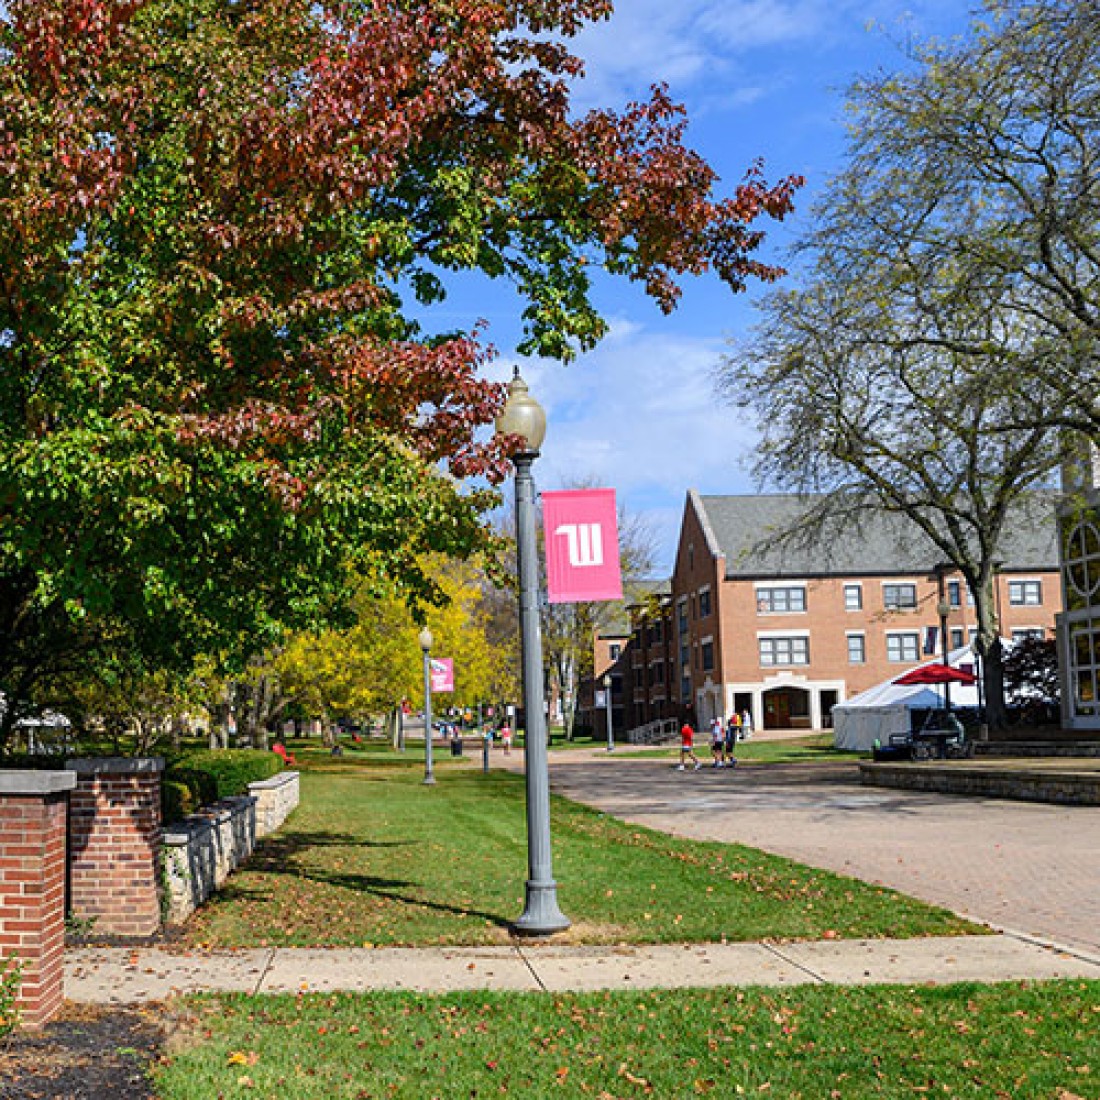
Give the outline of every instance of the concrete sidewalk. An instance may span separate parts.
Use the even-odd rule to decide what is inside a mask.
[[[428,993],[473,990],[550,992],[681,987],[820,984],[857,985],[883,983],[914,984],[1064,978],[1100,979],[1100,958],[1009,934],[983,936],[887,940],[604,947],[532,946],[408,949],[247,949],[179,954],[159,948],[81,948],[66,952],[65,997],[77,1003],[134,1004],[202,991],[269,993],[400,990]]]

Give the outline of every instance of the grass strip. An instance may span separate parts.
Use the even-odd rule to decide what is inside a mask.
[[[434,788],[421,785],[422,770],[405,759],[381,761],[368,753],[361,762],[344,758],[311,763],[302,775],[302,805],[278,834],[262,842],[256,854],[189,923],[185,941],[194,946],[452,945],[508,943],[510,922],[522,912],[526,864],[524,784],[521,776],[441,765]],[[741,846],[679,839],[623,822],[562,798],[552,798],[551,824],[560,904],[574,924],[564,941],[578,943],[660,943],[945,935],[979,931],[952,914],[890,891]]]
[[[531,1100],[766,1096],[808,1100],[935,1096],[1062,1100],[1100,1097],[1100,983],[1072,982],[912,987],[666,990],[569,995],[484,993],[438,996],[403,994],[189,998],[173,1057],[155,1073],[160,1100],[195,1100],[242,1096],[377,1100],[513,1096]]]

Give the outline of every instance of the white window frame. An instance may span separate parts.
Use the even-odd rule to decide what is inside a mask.
[[[911,580],[893,580],[882,582],[882,595],[884,609],[888,611],[911,611],[916,610],[918,603],[917,595],[918,591],[918,586],[916,582]],[[912,589],[913,597],[913,604],[887,603],[887,589],[907,588]]]
[[[920,660],[921,648],[921,636],[919,631],[887,631],[886,636],[886,652],[888,663],[915,663]],[[907,647],[903,645],[899,646],[900,651],[898,656],[892,656],[891,651],[891,641],[901,642],[905,640],[912,640],[912,656],[906,656]]]
[[[755,585],[755,594],[757,615],[803,614],[807,613],[808,603],[806,582],[763,582]],[[775,609],[770,606],[761,607],[762,600],[771,605],[774,592],[784,592],[789,603],[789,594],[793,592],[800,592],[802,606],[798,608]]]
[[[1034,607],[1043,605],[1043,587],[1041,578],[1012,578],[1008,580],[1008,606],[1017,607]],[[1018,591],[1022,598],[1018,599],[1013,598],[1014,588]],[[1029,593],[1035,593],[1036,599],[1028,599]]]
[[[761,668],[807,667],[810,663],[810,653],[809,648],[810,636],[808,631],[763,631],[757,633],[758,647],[758,658]],[[787,649],[793,659],[789,661],[779,661],[775,659],[776,642],[801,642],[805,655],[805,661],[794,661],[794,645],[788,645]],[[765,661],[765,643],[768,643],[772,653],[771,661]]]
[[[863,586],[861,582],[845,583],[843,587],[844,609],[849,612],[863,610]],[[854,603],[849,600],[849,593],[855,593],[855,601]]]
[[[867,659],[866,638],[866,634],[862,632],[848,631],[846,635],[848,658],[849,664],[865,664]],[[859,642],[859,654],[858,658],[854,658],[852,648],[853,642]]]

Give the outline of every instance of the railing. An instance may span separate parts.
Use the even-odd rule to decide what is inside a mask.
[[[627,732],[626,737],[628,743],[635,744],[656,744],[675,739],[678,735],[680,724],[678,720],[674,718],[657,719]]]

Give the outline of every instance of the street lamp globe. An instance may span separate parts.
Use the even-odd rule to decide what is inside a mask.
[[[530,394],[526,383],[521,377],[516,366],[513,378],[509,385],[509,395],[503,410],[494,423],[498,435],[518,435],[527,442],[527,453],[537,454],[545,437],[546,425],[545,411]]]
[[[424,653],[429,653],[432,647],[434,640],[433,636],[429,628],[425,626],[419,633],[418,640],[420,647]]]

